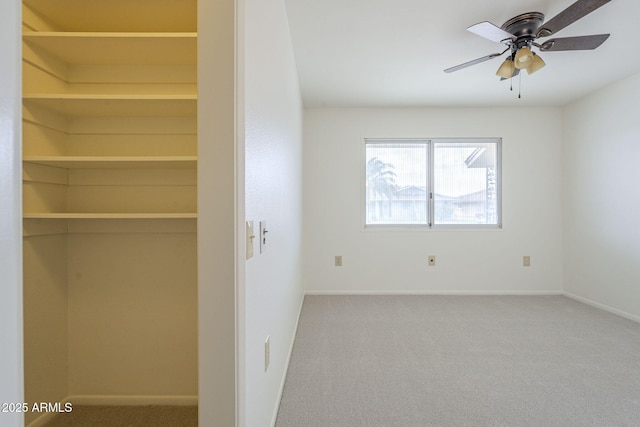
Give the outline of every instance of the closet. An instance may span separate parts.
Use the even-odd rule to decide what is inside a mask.
[[[196,0],[23,0],[23,182],[25,401],[30,402],[70,402],[76,404],[197,404],[197,256],[196,252],[197,204],[197,59]],[[39,418],[51,414],[27,413],[25,425],[40,423]]]

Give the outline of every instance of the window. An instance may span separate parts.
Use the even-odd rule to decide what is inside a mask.
[[[385,140],[365,139],[365,156],[366,160],[365,175],[365,226],[399,226],[500,227],[500,139],[475,139]]]

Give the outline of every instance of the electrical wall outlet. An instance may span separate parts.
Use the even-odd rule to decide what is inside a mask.
[[[429,256],[428,259],[428,266],[435,266],[436,264],[436,257],[434,256]]]
[[[334,260],[335,266],[339,267],[343,265],[343,261],[342,256],[335,256],[335,262]]]
[[[264,346],[264,367],[266,373],[270,363],[270,335],[268,335],[265,341]]]
[[[530,256],[523,256],[523,266],[526,267],[530,267],[531,263]]]

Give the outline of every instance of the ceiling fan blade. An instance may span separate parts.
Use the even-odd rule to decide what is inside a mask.
[[[553,39],[546,41],[540,45],[540,51],[560,51],[583,50],[592,50],[598,47],[611,36],[608,34],[601,34],[599,35],[595,35],[571,37]]]
[[[547,37],[561,30],[612,0],[578,0],[570,6],[545,23],[537,30],[536,37]]]
[[[496,53],[485,56],[453,67],[444,70],[444,72],[449,73],[457,71],[468,67],[474,65],[484,62],[497,57],[501,56],[504,52],[500,52],[502,53]]]
[[[507,32],[491,23],[487,21],[485,21],[473,25],[467,28],[467,30],[487,39],[499,43],[505,40],[514,40],[517,38],[512,34]]]

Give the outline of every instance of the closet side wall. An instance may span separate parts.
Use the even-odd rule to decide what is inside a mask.
[[[24,283],[23,287],[24,309],[24,328],[25,402],[60,402],[68,396],[68,354],[67,255],[67,236],[63,234],[24,236],[23,247]],[[27,423],[41,415],[30,411],[26,415]]]
[[[25,402],[60,402],[69,395],[68,384],[68,315],[67,292],[67,240],[65,220],[36,220],[25,221],[23,232],[23,314],[24,340],[24,374]],[[23,210],[35,212],[53,209],[63,201],[65,174],[60,170],[46,166],[26,164],[23,169]],[[38,146],[44,151],[52,154],[61,149],[62,136],[67,124],[63,117],[40,109],[23,106],[23,154],[34,146]],[[56,88],[63,83],[49,74],[42,68],[37,68],[23,59],[23,92],[34,81],[39,81],[43,87]],[[23,15],[23,28],[39,31],[48,31],[52,26],[25,8]],[[25,425],[38,418],[41,414],[30,411],[25,414]],[[23,47],[23,53],[28,60],[29,52]],[[59,64],[53,64],[53,69],[60,69]]]

